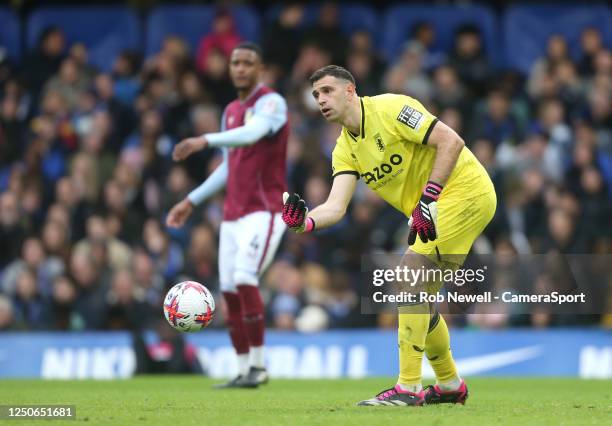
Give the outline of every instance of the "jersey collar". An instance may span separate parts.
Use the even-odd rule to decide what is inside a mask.
[[[365,139],[365,113],[364,109],[363,98],[360,97],[361,119],[361,129],[360,133],[361,139]],[[350,130],[349,131],[347,127],[347,132],[352,139],[356,142],[357,140],[356,136],[352,134]]]
[[[263,83],[258,83],[251,92],[244,100],[240,101],[241,104],[245,104],[247,102],[263,87]]]

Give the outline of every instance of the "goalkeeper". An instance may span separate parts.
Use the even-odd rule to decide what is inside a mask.
[[[284,194],[283,220],[294,232],[310,232],[336,224],[344,215],[359,178],[389,203],[409,217],[408,249],[402,260],[403,264],[415,269],[436,267],[459,268],[473,243],[493,217],[496,206],[495,189],[486,171],[454,131],[431,114],[415,99],[403,95],[387,94],[371,97],[358,97],[353,76],[344,68],[332,65],[317,70],[310,78],[312,93],[326,121],[340,123],[343,127],[332,155],[333,184],[327,201],[310,212],[297,194]],[[411,406],[440,403],[465,403],[468,393],[465,382],[460,378],[450,351],[450,338],[446,322],[433,305],[419,304],[398,307],[399,376],[396,385],[381,392],[373,398],[361,401],[358,405]],[[436,375],[436,384],[423,389],[421,381],[422,358],[425,353]],[[431,291],[437,290],[436,283],[418,283]]]

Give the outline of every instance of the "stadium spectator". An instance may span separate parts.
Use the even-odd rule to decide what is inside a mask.
[[[596,80],[591,88],[590,92],[587,97],[588,107],[587,117],[597,132],[599,141],[609,149],[612,144],[610,141],[612,140],[612,102],[609,95],[612,90],[612,82],[609,76],[607,80],[603,79]],[[612,62],[612,56],[608,53],[610,59]]]
[[[511,99],[500,90],[494,90],[488,92],[486,100],[475,114],[474,122],[472,124],[470,134],[472,139],[483,138],[490,140],[497,146],[504,142],[514,144],[518,143],[522,138],[522,130],[518,119],[512,110]]]
[[[162,115],[156,110],[151,109],[144,112],[141,117],[139,130],[128,137],[123,146],[120,158],[135,170],[142,170],[145,174],[149,174],[156,179],[161,179],[167,172],[173,140],[169,135],[164,133]]]
[[[326,50],[330,55],[331,63],[342,64],[344,63],[348,42],[347,38],[342,32],[339,24],[340,14],[340,10],[337,3],[328,1],[323,3],[320,7],[316,24],[306,30],[304,37],[305,44],[312,44]]]
[[[229,60],[219,48],[214,48],[209,50],[203,59],[206,64],[205,69],[200,70],[203,80],[203,84],[206,90],[210,93],[215,104],[220,105],[225,105],[233,99],[234,94],[234,90],[228,75],[229,69]]]
[[[23,185],[23,189],[20,198],[20,209],[26,217],[26,226],[30,229],[41,230],[44,220],[45,211],[44,210],[42,188],[37,180],[28,180],[27,178]]]
[[[295,328],[295,321],[300,311],[305,305],[303,298],[303,281],[297,268],[285,262],[276,262],[270,269],[268,273],[269,287],[275,291],[268,306],[269,314],[265,316],[271,319],[272,326],[279,329],[291,329]]]
[[[551,95],[551,90],[554,90],[554,80],[552,77],[555,67],[562,62],[568,60],[572,60],[569,56],[567,42],[561,35],[554,35],[549,38],[545,56],[538,59],[532,67],[527,84],[527,90],[530,96],[534,98]]]
[[[167,130],[171,135],[180,135],[180,139],[192,134],[190,116],[194,108],[211,100],[211,95],[204,88],[196,71],[187,71],[181,75],[179,82],[179,100],[171,107],[166,116]]]
[[[104,328],[114,330],[120,329],[141,330],[148,323],[151,312],[150,307],[145,302],[145,295],[143,289],[136,285],[132,272],[127,269],[116,271],[112,279],[111,287],[106,297],[106,323]]]
[[[522,173],[523,203],[523,229],[525,234],[534,245],[541,241],[546,232],[546,222],[547,224],[544,196],[545,182],[545,178],[539,168],[536,167],[526,170]]]
[[[117,85],[113,83],[112,76],[108,74],[98,74],[94,80],[94,90],[97,102],[93,111],[91,124],[88,130],[84,135],[96,134],[103,139],[106,150],[116,153],[120,147],[121,143],[134,129],[134,123],[135,119],[133,110],[130,107],[126,106],[117,94]],[[112,127],[107,124],[112,121]]]
[[[71,280],[65,276],[59,276],[54,280],[51,300],[47,302],[45,313],[45,328],[49,330],[65,331],[82,329],[84,326],[82,318],[75,313],[74,306],[77,296],[77,290]]]
[[[105,249],[107,266],[113,271],[121,270],[127,268],[132,263],[132,250],[126,243],[109,234],[106,222],[102,216],[97,214],[91,214],[87,220],[87,234],[85,238],[77,242],[74,246],[73,251],[78,253],[82,253],[87,256],[92,257],[96,248],[96,244],[101,244]]]
[[[37,287],[37,279],[34,271],[27,268],[20,271],[17,277],[13,302],[16,317],[18,322],[28,329],[37,329],[45,326],[46,320],[44,316],[45,312],[45,302]]]
[[[218,107],[214,102],[200,103],[192,106],[188,114],[184,119],[188,120],[189,134],[195,134],[199,135],[207,133],[217,132],[219,129],[221,114]],[[204,164],[210,164],[212,159],[217,155],[214,150],[206,150],[202,152],[195,153],[184,162],[184,165],[190,178],[194,181],[203,181],[211,172],[202,166]],[[184,123],[186,128],[188,123]]]
[[[427,21],[419,21],[413,25],[410,39],[420,44],[424,51],[424,69],[427,71],[434,69],[446,62],[448,53],[440,49],[435,49],[436,39],[436,30],[433,24]]]
[[[8,264],[18,258],[22,242],[26,234],[26,229],[22,226],[19,208],[19,202],[17,196],[11,191],[7,191],[0,194],[0,240],[3,242],[0,245],[0,270]]]
[[[107,182],[104,187],[104,205],[107,217],[114,217],[119,226],[116,235],[129,243],[135,243],[139,239],[142,226],[142,217],[144,212],[130,208],[127,198],[126,189],[119,184],[116,179]]]
[[[226,62],[229,61],[230,55],[235,46],[242,40],[235,27],[234,18],[229,11],[222,9],[217,12],[213,20],[211,32],[203,37],[199,42],[196,58],[196,66],[199,71],[206,74],[211,66],[210,59],[211,52],[215,51],[222,55]]]
[[[188,45],[185,40],[178,36],[172,35],[166,37],[162,45],[161,54],[167,57],[176,68],[179,75],[188,69],[193,68],[193,62],[191,58],[191,53]]]
[[[354,76],[361,89],[361,93],[365,96],[372,96],[379,92],[379,82],[381,78],[380,71],[381,69],[380,64],[376,63],[375,58],[372,53],[364,50],[353,50],[348,53],[346,60],[347,68]]]
[[[472,99],[460,79],[456,70],[448,65],[443,65],[434,70],[433,77],[433,92],[431,98],[432,103],[440,109],[455,108],[460,112],[462,116],[467,116],[471,109]]]
[[[606,248],[605,239],[610,236],[610,231],[606,231],[609,220],[612,214],[611,205],[606,187],[601,173],[598,168],[593,165],[587,165],[581,172],[579,178],[580,186],[577,195],[581,207],[580,216],[578,220],[580,228],[580,233],[585,240],[591,244],[587,247],[586,251],[594,250],[598,248]]]
[[[277,20],[271,24],[265,26],[263,37],[262,47],[265,54],[265,61],[268,66],[273,68],[272,72],[275,76],[275,79],[278,79],[290,71],[295,60],[300,47],[302,33],[300,28],[303,22],[304,10],[304,6],[296,2],[283,5]],[[282,39],[282,43],[278,42]]]
[[[423,62],[425,52],[421,44],[416,42],[408,42],[405,47],[399,61],[388,70],[385,83],[385,90],[394,93],[401,93],[421,99],[426,102],[432,98],[432,84],[431,80],[425,71]]]
[[[26,127],[23,118],[19,116],[18,110],[19,108],[19,99],[15,96],[5,94],[0,105],[0,174],[5,167],[20,159],[23,151],[22,140],[25,135]]]
[[[587,78],[592,77],[595,72],[594,62],[597,55],[603,48],[603,43],[600,31],[597,28],[589,27],[582,31],[580,41],[582,55],[579,64],[580,75]]]
[[[72,45],[69,50],[68,55],[71,59],[73,59],[82,75],[88,82],[92,80],[98,72],[95,66],[89,64],[89,53],[87,47],[82,42],[77,42]]]
[[[112,136],[110,127],[115,120],[105,111],[99,110],[94,113],[91,127],[87,133],[82,137],[80,147],[80,152],[92,157],[96,159],[94,166],[95,171],[92,172],[98,177],[98,181],[100,185],[111,178],[116,161],[116,154],[119,150],[119,141],[124,142],[121,138]]]
[[[137,286],[143,290],[144,294],[144,301],[153,309],[158,309],[162,302],[164,296],[165,284],[163,276],[158,272],[155,269],[152,259],[144,249],[139,248],[134,251],[132,264],[133,278]]]
[[[13,313],[13,306],[11,300],[5,296],[0,293],[0,331],[8,331],[16,329],[16,324],[15,319]]]
[[[58,27],[48,27],[43,30],[38,39],[37,47],[26,56],[23,65],[23,75],[29,90],[33,95],[35,100],[48,79],[58,71],[64,55],[66,41],[62,30]]]
[[[78,295],[75,302],[74,309],[75,313],[81,317],[84,324],[84,328],[93,330],[102,329],[106,323],[105,310],[105,297],[110,285],[110,275],[109,271],[96,264],[93,259],[84,253],[74,252],[71,257],[70,274],[75,283],[78,290]]]
[[[52,77],[43,87],[43,97],[51,92],[55,93],[61,98],[63,103],[69,112],[75,110],[79,102],[80,95],[88,88],[90,83],[83,74],[76,61],[73,58],[69,57],[62,61],[58,73]]]
[[[322,47],[315,42],[311,41],[304,43],[299,51],[298,56],[294,64],[291,72],[290,83],[291,90],[300,91],[296,89],[298,87],[305,91],[304,82],[309,75],[316,70],[318,65],[329,63],[331,60],[331,54],[328,49]],[[300,103],[309,102],[308,100],[300,100]],[[312,105],[306,104],[312,108]],[[308,94],[311,92],[308,89]]]
[[[163,276],[167,283],[171,282],[172,278],[178,275],[184,265],[184,261],[182,249],[176,242],[170,240],[168,234],[163,230],[160,222],[151,218],[145,222],[143,229],[143,234],[142,238],[145,244],[146,249],[153,260],[157,271]]]
[[[334,328],[346,327],[351,326],[356,317],[355,312],[359,310],[358,296],[352,288],[350,275],[344,270],[337,269],[331,272],[329,281],[330,285],[323,300],[323,306],[329,315],[329,322],[328,326]]]
[[[349,56],[355,53],[359,53],[358,57],[367,55],[369,66],[369,72],[370,84],[374,84],[379,89],[386,65],[385,61],[380,52],[376,49],[374,37],[370,32],[364,29],[359,30],[355,31],[350,35],[348,51]],[[346,62],[349,67],[348,57]]]
[[[64,272],[64,263],[58,258],[46,255],[42,242],[38,238],[30,237],[23,242],[22,249],[22,253],[21,258],[17,258],[7,266],[2,275],[1,286],[4,292],[9,295],[16,293],[20,275],[25,271],[29,271],[34,277],[34,284],[36,291],[46,296],[50,294],[53,279]]]
[[[584,83],[580,79],[575,64],[569,61],[561,62],[556,68],[555,75],[559,89],[559,99],[563,102],[569,117],[578,117],[582,110],[582,101],[584,97]]]
[[[118,100],[124,105],[131,105],[135,99],[141,87],[141,82],[139,77],[139,73],[141,64],[141,57],[139,53],[127,50],[122,52],[117,58],[114,63],[112,72],[114,83],[114,90]]]
[[[70,224],[72,231],[72,238],[77,241],[85,235],[85,231],[86,219],[91,212],[92,206],[84,200],[82,196],[77,189],[77,184],[69,177],[63,177],[57,181],[55,188],[55,200],[67,210],[70,218]]]
[[[479,95],[484,93],[484,88],[491,74],[491,66],[483,45],[482,34],[477,26],[468,24],[458,28],[455,33],[455,43],[454,48],[449,56],[448,61],[449,65],[456,70],[458,75],[472,93]]]
[[[447,108],[440,111],[439,115],[439,119],[448,125],[449,127],[457,132],[463,132],[464,124],[463,115],[458,109],[454,108]]]
[[[190,242],[187,255],[185,273],[198,282],[217,282],[217,257],[218,253],[215,234],[209,226],[199,225],[190,230]]]
[[[551,211],[548,216],[548,230],[547,241],[545,247],[545,251],[556,251],[564,253],[579,253],[584,252],[583,239],[578,239],[576,231],[576,223],[575,219],[569,211],[560,210]]]

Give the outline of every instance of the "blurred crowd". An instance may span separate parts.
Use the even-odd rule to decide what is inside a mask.
[[[139,51],[122,51],[107,74],[88,66],[88,50],[82,43],[68,45],[61,28],[48,28],[20,64],[0,62],[0,330],[140,329],[162,317],[161,302],[167,288],[184,279],[195,279],[217,292],[217,242],[222,213],[223,193],[198,208],[187,226],[179,230],[166,229],[163,221],[169,208],[209,175],[220,161],[220,152],[208,149],[179,164],[171,160],[172,147],[184,137],[217,131],[223,107],[236,96],[228,77],[228,55],[241,38],[229,13],[220,9],[209,33],[203,36],[195,52],[181,38],[169,36],[158,53],[145,59]],[[451,51],[434,51],[435,28],[426,21],[414,26],[399,58],[382,58],[370,33],[358,30],[348,37],[340,31],[338,10],[333,3],[323,4],[318,21],[311,28],[300,25],[305,12],[300,5],[284,5],[276,21],[265,27],[261,39],[267,65],[264,81],[284,95],[290,107],[291,133],[288,152],[288,184],[314,207],[326,199],[331,183],[330,157],[340,128],[321,119],[306,78],[316,69],[330,63],[343,64],[354,74],[360,96],[389,92],[410,94],[465,138],[466,143],[490,173],[498,193],[498,214],[474,247],[477,252],[517,256],[538,253],[610,253],[612,249],[612,54],[596,29],[583,30],[580,60],[570,58],[566,40],[554,35],[528,76],[494,67],[486,56],[479,28],[468,25],[458,28]],[[359,285],[362,253],[399,253],[405,249],[407,219],[360,183],[346,218],[333,228],[308,235],[287,233],[278,254],[261,283],[270,328],[310,331],[332,327],[396,327],[392,315],[360,315]],[[517,324],[544,327],[568,322],[542,311],[518,318],[509,313],[452,317],[456,326],[499,327]],[[610,324],[609,316],[588,316],[588,324]],[[602,287],[612,286],[612,276],[599,276]],[[223,326],[222,312],[212,326]]]

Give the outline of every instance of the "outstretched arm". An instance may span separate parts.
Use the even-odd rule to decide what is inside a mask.
[[[296,232],[309,232],[315,229],[322,229],[333,225],[337,223],[344,217],[349,203],[355,190],[357,180],[355,176],[350,174],[342,174],[335,177],[332,186],[330,193],[326,202],[309,212],[304,203],[297,194],[290,195],[285,193],[284,198],[283,219],[290,229]]]
[[[254,116],[247,124],[233,129],[221,132],[207,134],[200,136],[185,139],[175,146],[173,153],[173,160],[180,161],[185,159],[192,154],[208,147],[237,147],[251,145],[270,133],[271,129],[271,124],[266,118]]]
[[[344,216],[350,201],[355,191],[357,179],[354,175],[346,174],[335,176],[330,193],[326,202],[315,208],[307,215],[315,221],[317,229],[325,228],[333,225],[340,221]]]
[[[278,132],[287,121],[287,106],[285,100],[279,95],[275,93],[270,93],[259,98],[253,108],[254,112],[253,116],[242,126],[228,130],[185,139],[175,146],[173,153],[173,160],[178,161],[183,160],[193,153],[204,149],[208,147],[238,147],[252,145],[266,136]]]

